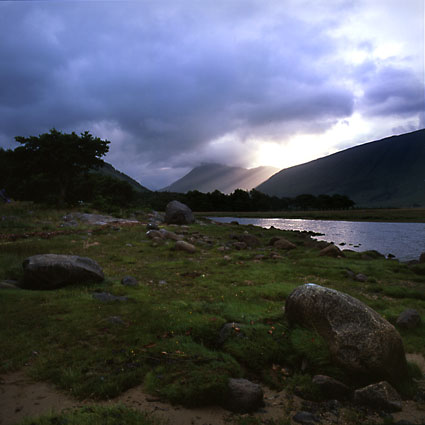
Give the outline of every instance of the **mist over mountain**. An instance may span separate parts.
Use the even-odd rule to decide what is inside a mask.
[[[240,167],[233,167],[220,164],[210,164],[204,164],[193,169],[187,174],[167,187],[160,190],[163,191],[185,193],[192,190],[196,190],[206,193],[216,190],[226,194],[231,193],[236,189],[250,190],[257,186],[279,170],[273,167],[263,166],[251,169],[247,169]]]
[[[348,196],[355,201],[357,206],[370,207],[402,207],[425,206],[425,129],[363,144],[331,155],[280,171],[258,186],[258,190],[264,193],[281,197],[293,197],[306,193],[315,195],[336,193]]]

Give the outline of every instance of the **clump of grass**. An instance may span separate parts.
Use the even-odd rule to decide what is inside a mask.
[[[241,373],[240,367],[231,356],[213,351],[193,342],[188,338],[182,338],[178,343],[179,350],[170,351],[176,348],[175,341],[170,341],[168,351],[164,350],[157,354],[162,356],[161,365],[156,367],[145,376],[145,387],[149,392],[160,396],[174,403],[178,403],[189,407],[210,404],[221,403],[225,398],[228,392],[228,380],[232,377],[239,377]],[[161,349],[168,346],[161,345]]]
[[[124,424],[129,425],[165,425],[163,421],[148,414],[120,405],[114,406],[88,406],[64,411],[60,413],[52,413],[36,418],[27,418],[18,424],[20,425],[106,425],[120,425]]]

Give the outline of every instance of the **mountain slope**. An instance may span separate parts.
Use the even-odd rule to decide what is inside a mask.
[[[110,164],[105,162],[104,166],[98,169],[93,171],[97,173],[115,178],[124,181],[128,183],[138,192],[149,192],[150,190],[143,186],[135,180],[130,177],[124,173],[117,170]]]
[[[270,195],[293,197],[305,193],[316,195],[337,193],[348,196],[356,202],[357,206],[374,207],[402,207],[425,206],[425,128],[414,132],[387,138],[358,146],[303,164],[282,170],[257,187],[258,190]]]
[[[162,191],[185,193],[191,190],[197,190],[201,192],[212,192],[216,189],[224,193],[231,193],[236,189],[251,190],[278,170],[272,167],[260,167],[251,169],[247,169],[239,167],[234,167],[218,164],[204,164],[193,169],[187,174],[169,186],[161,190]]]

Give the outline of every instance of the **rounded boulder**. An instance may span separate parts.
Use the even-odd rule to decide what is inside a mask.
[[[407,364],[403,344],[400,336],[395,327],[387,321],[372,309],[360,301],[344,293],[314,284],[305,284],[295,289],[286,300],[285,311],[289,321],[317,331],[326,340],[331,355],[336,364],[359,381],[367,383],[385,380],[396,385],[408,379]]]
[[[97,262],[89,258],[69,255],[43,254],[29,257],[23,261],[23,267],[24,272],[23,281],[23,286],[28,289],[54,289],[78,283],[83,283],[100,282],[104,280],[104,274]]]

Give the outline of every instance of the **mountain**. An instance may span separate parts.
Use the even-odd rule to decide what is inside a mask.
[[[306,193],[315,195],[336,193],[347,196],[356,202],[356,206],[373,207],[402,207],[425,206],[425,129],[363,144],[310,162],[282,170],[258,186],[258,190],[264,193],[281,197],[292,197]]]
[[[110,164],[105,162],[104,166],[98,169],[93,171],[97,173],[115,178],[121,180],[125,181],[131,185],[137,192],[150,192],[150,190],[143,186],[135,180],[123,173],[117,170]]]
[[[255,187],[276,172],[277,168],[263,166],[251,169],[247,169],[239,167],[233,167],[220,164],[204,164],[193,169],[187,174],[167,187],[160,190],[163,191],[185,193],[192,190],[197,190],[205,193],[212,192],[216,189],[223,193],[231,193],[236,189],[250,190]]]

